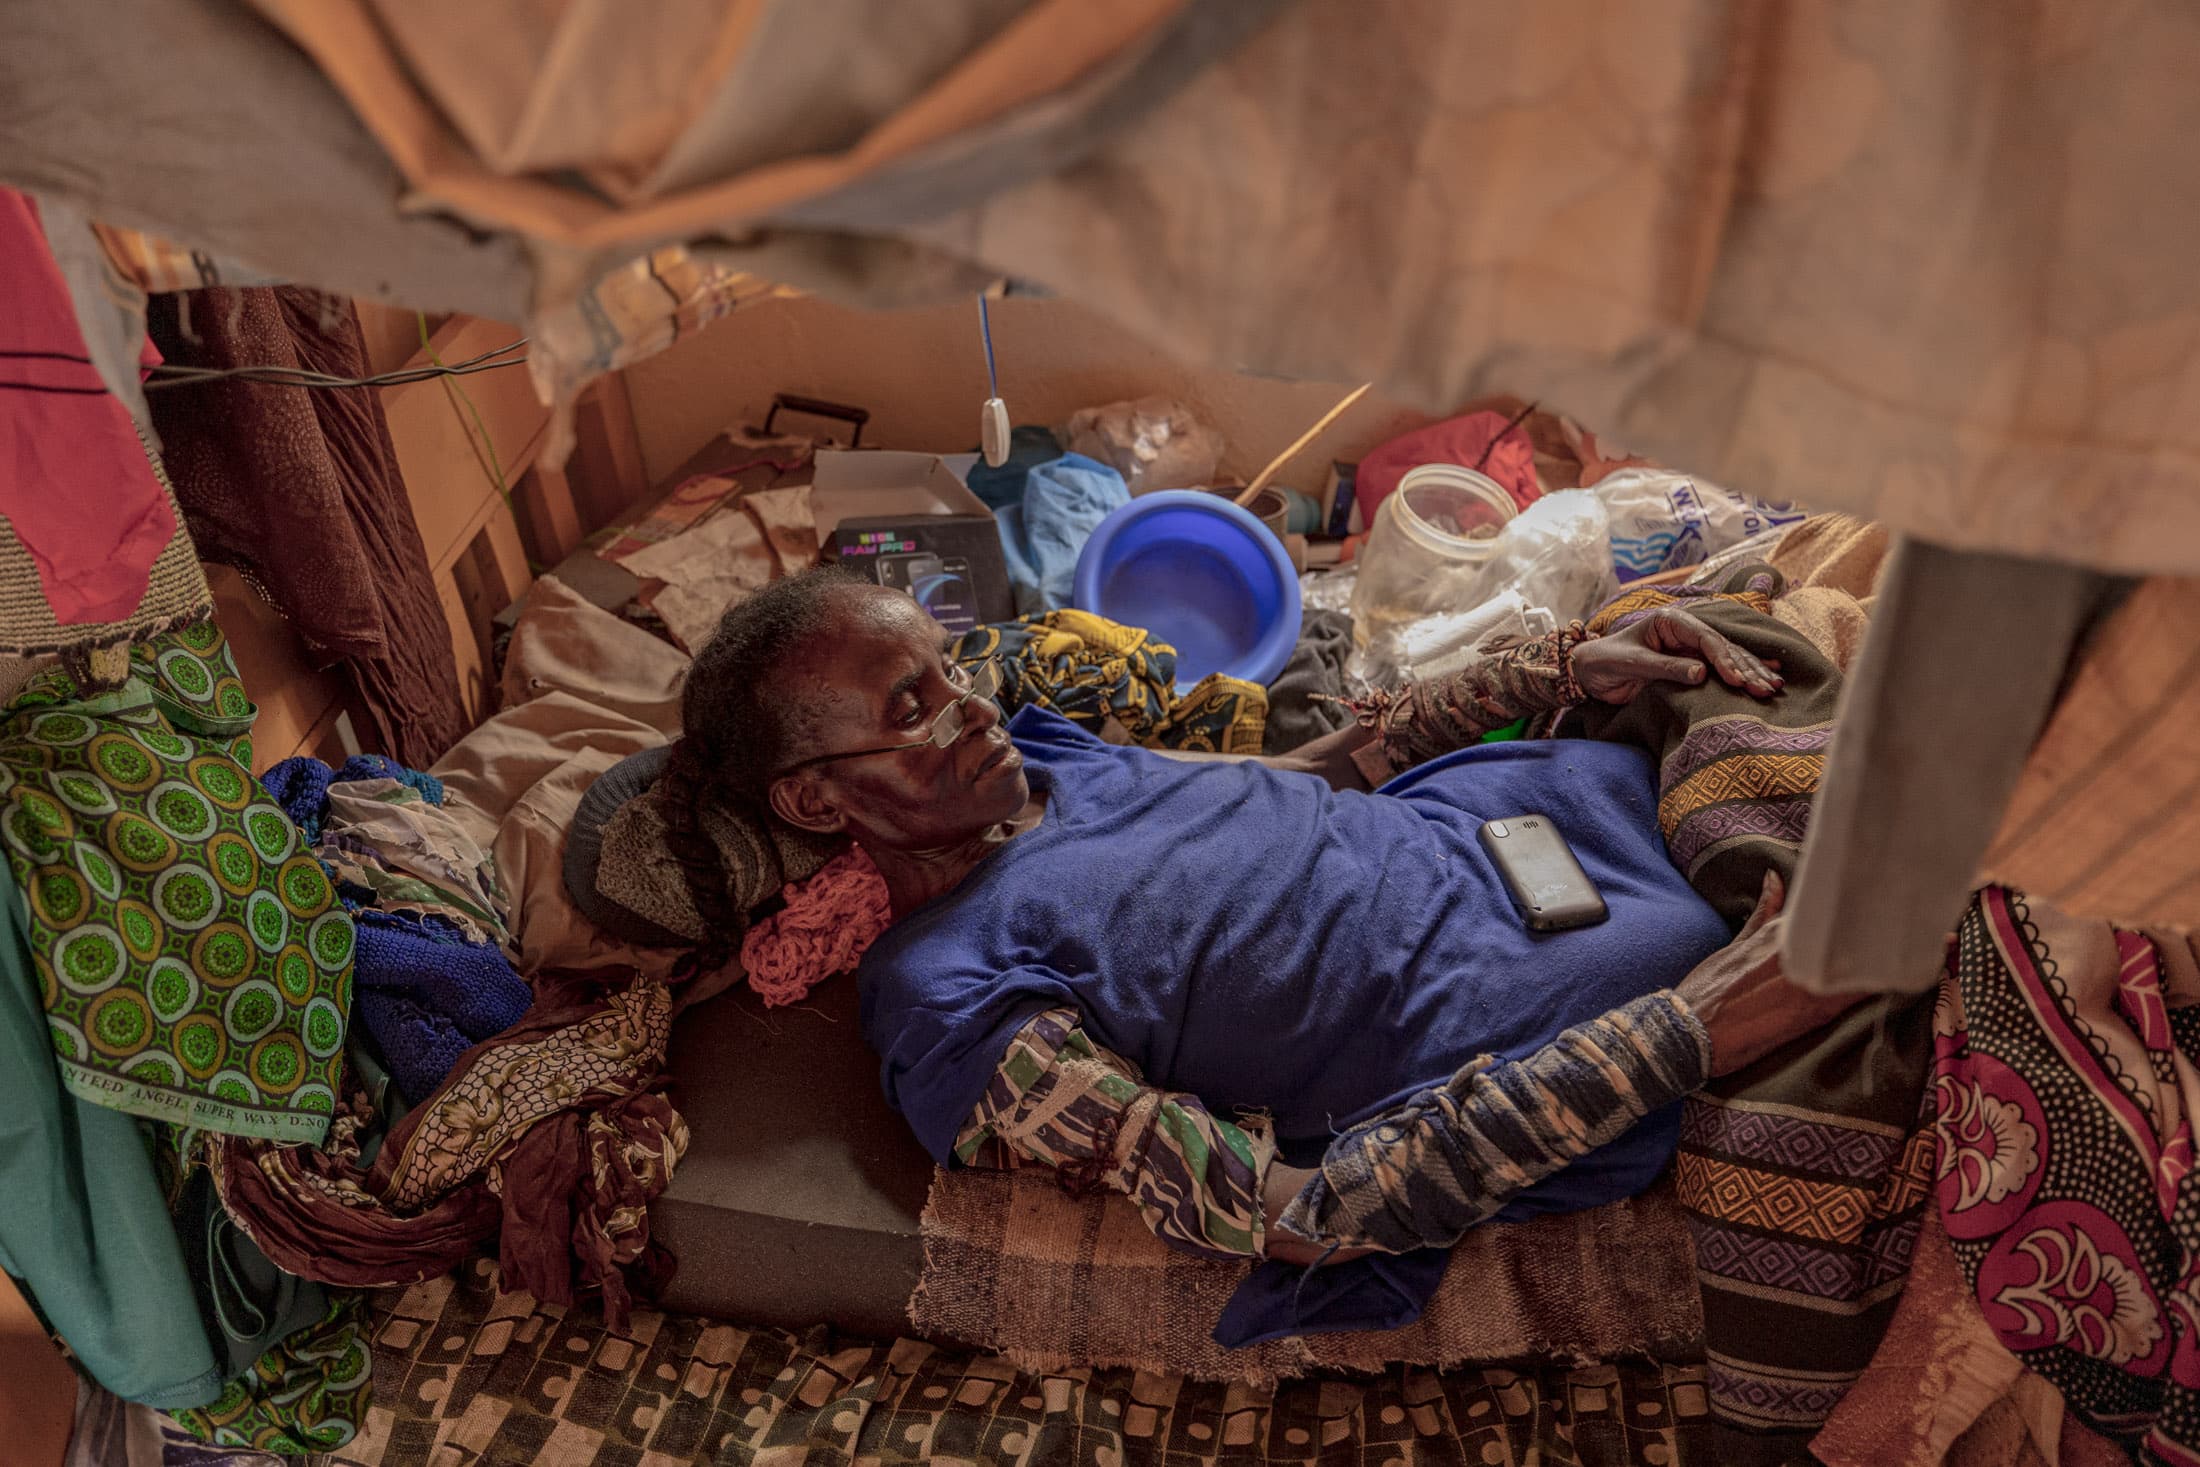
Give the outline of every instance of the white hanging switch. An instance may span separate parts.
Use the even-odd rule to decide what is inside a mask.
[[[1008,412],[1004,401],[996,396],[986,400],[981,409],[981,441],[984,460],[991,467],[999,467],[1007,461],[1010,450],[1011,428]]]

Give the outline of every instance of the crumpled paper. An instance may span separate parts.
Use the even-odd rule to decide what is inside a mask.
[[[624,564],[634,575],[663,584],[642,594],[642,600],[661,617],[674,638],[692,655],[706,643],[726,611],[772,580],[777,567],[773,552],[756,520],[738,507],[728,507],[679,535],[626,555]]]

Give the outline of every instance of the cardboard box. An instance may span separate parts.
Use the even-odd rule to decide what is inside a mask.
[[[948,630],[960,633],[983,623],[1011,620],[1015,610],[994,517],[939,457],[924,453],[820,450],[815,459],[811,506],[820,540],[830,544],[840,564],[871,581],[910,593]]]

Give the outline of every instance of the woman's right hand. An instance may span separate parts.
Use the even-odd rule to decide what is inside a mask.
[[[1710,1034],[1712,1051],[1711,1072],[1714,1076],[1733,1073],[1794,1039],[1823,1027],[1866,996],[1860,993],[1818,994],[1787,981],[1778,964],[1786,886],[1777,872],[1767,872],[1759,904],[1735,941],[1702,962],[1675,989]]]

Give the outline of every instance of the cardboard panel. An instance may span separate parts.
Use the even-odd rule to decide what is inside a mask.
[[[536,400],[531,380],[523,367],[511,367],[448,379],[438,378],[382,389],[391,435],[431,566],[440,571],[452,564],[481,522],[484,502],[500,499],[492,462],[464,400],[456,395],[461,390],[479,413],[507,487],[518,483],[535,456],[548,421],[548,409]],[[456,363],[513,340],[520,334],[510,326],[455,316],[434,334],[433,342],[443,362]],[[425,353],[414,356],[407,365],[426,365]]]
[[[210,564],[203,567],[214,598],[217,622],[228,640],[248,694],[260,708],[254,731],[255,774],[295,754],[309,751],[342,708],[346,682],[338,673],[316,669],[292,626],[230,567]]]

